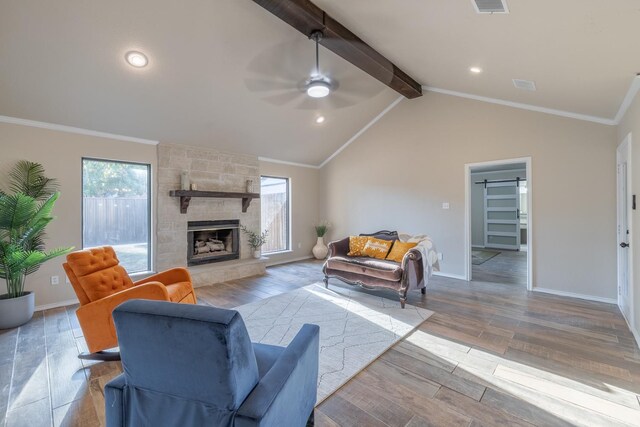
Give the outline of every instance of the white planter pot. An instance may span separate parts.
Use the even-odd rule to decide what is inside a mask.
[[[35,294],[32,292],[25,292],[22,297],[14,298],[7,298],[7,294],[0,295],[0,329],[8,329],[20,326],[30,321],[33,316],[35,307]]]
[[[327,257],[328,253],[328,248],[324,243],[323,237],[317,237],[317,242],[315,246],[313,247],[312,252],[315,258],[321,260],[319,259],[324,259]]]
[[[255,250],[254,249],[253,256],[256,259],[260,259],[261,257],[261,250],[259,249]]]

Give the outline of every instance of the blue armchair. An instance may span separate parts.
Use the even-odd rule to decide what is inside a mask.
[[[237,311],[194,305],[176,304],[162,301],[130,300],[118,306],[113,312],[119,343],[124,373],[109,382],[104,389],[107,427],[140,426],[281,426],[302,426],[313,421],[313,411],[317,396],[319,344],[319,326],[305,324],[287,348],[251,343],[242,318]]]

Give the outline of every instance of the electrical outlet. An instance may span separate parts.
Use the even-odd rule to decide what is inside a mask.
[[[299,241],[298,245],[298,249],[302,248],[301,247],[301,243]]]
[[[443,202],[442,205],[442,209],[446,209],[445,210],[450,208],[450,204],[447,202]]]
[[[439,253],[437,254],[438,260],[442,261],[443,259],[443,253]]]
[[[58,285],[59,283],[59,276],[51,276],[50,279],[50,284],[53,285]]]

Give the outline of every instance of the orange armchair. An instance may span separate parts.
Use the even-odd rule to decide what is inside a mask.
[[[189,272],[183,268],[176,268],[133,282],[123,267],[119,265],[119,261],[112,247],[106,246],[67,254],[67,262],[62,265],[78,297],[80,304],[76,314],[83,332],[90,354],[81,354],[79,358],[101,360],[119,360],[119,353],[102,351],[119,345],[111,312],[122,302],[133,299],[159,300],[195,304],[196,298]]]

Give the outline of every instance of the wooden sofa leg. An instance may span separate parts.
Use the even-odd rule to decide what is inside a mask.
[[[400,297],[400,302],[402,310],[403,309],[405,308],[406,298]]]
[[[328,283],[329,279],[326,275],[323,280],[325,287],[326,288],[328,289]]]

